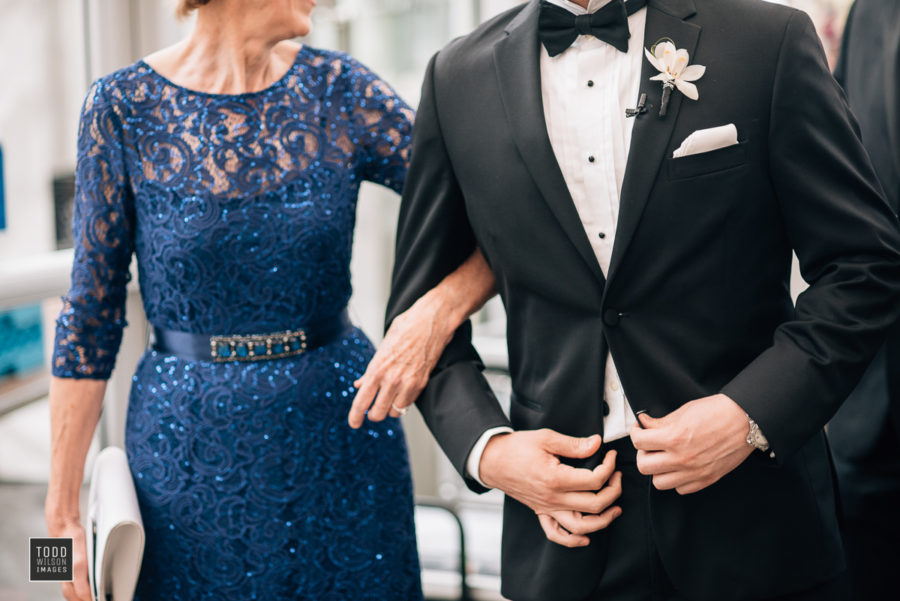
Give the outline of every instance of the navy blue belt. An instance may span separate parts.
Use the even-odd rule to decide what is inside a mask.
[[[331,342],[347,331],[352,325],[346,310],[336,316],[320,320],[301,329],[265,334],[232,335],[228,336],[195,334],[154,327],[152,349],[165,354],[172,354],[186,359],[219,362],[236,361],[254,361],[283,358],[298,355]]]

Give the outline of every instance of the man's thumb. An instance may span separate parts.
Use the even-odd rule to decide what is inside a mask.
[[[661,419],[651,417],[646,411],[640,411],[636,413],[637,419],[644,428],[655,428],[661,426]]]
[[[597,453],[601,445],[602,441],[600,435],[595,435],[588,437],[572,437],[550,431],[545,441],[545,449],[549,452],[555,455],[571,458],[587,458]]]

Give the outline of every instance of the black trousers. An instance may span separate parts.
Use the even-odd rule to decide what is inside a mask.
[[[842,532],[847,556],[854,601],[882,601],[900,598],[900,487],[900,437],[893,429],[887,428],[868,457],[854,460],[845,458],[834,452],[843,512]]]
[[[619,503],[624,511],[609,527],[610,543],[610,553],[604,573],[595,592],[586,601],[694,601],[678,591],[671,582],[660,560],[651,532],[647,498],[650,478],[639,473],[636,464],[636,452],[629,437],[608,443],[605,448],[617,450],[617,467],[623,474],[623,491]],[[848,584],[845,575],[809,590],[759,601],[847,601],[849,597]]]

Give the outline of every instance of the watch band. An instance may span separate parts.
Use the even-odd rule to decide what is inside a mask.
[[[750,428],[746,440],[747,444],[758,450],[765,452],[769,451],[770,447],[768,440],[762,432],[757,423],[747,414]]]

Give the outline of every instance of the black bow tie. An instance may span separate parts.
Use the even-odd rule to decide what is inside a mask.
[[[613,0],[592,14],[576,15],[562,7],[544,0],[542,3],[539,21],[539,37],[551,57],[560,54],[570,47],[579,35],[591,35],[608,43],[622,52],[627,52],[630,35],[627,21],[627,17],[646,5],[647,0],[630,0],[626,3],[621,0]]]

